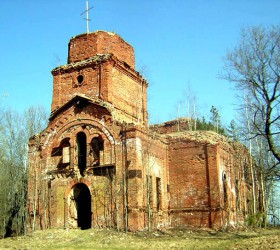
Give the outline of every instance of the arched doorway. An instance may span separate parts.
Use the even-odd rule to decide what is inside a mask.
[[[92,218],[91,209],[91,196],[90,192],[88,188],[85,184],[81,183],[77,184],[73,187],[73,193],[72,200],[75,204],[76,211],[77,215],[77,226],[81,228],[82,229],[87,229],[91,228],[91,222]]]
[[[85,133],[81,132],[80,131],[77,135],[77,139],[78,157],[78,165],[80,172],[80,173],[83,177],[84,173],[84,171],[86,168],[87,160],[86,162],[87,148],[86,143],[87,139]]]

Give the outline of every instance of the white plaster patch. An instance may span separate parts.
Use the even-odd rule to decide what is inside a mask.
[[[219,176],[220,174],[219,178],[218,182],[219,181],[220,192],[223,192],[223,174],[225,173],[225,169],[224,165],[223,165],[219,163]]]
[[[142,158],[142,140],[141,139],[137,137],[136,140],[135,144],[136,142],[136,150],[137,158],[140,159]]]
[[[56,134],[56,130],[53,130],[50,134],[49,132],[46,140],[43,146],[46,147],[48,144],[51,137],[55,132]]]
[[[150,173],[156,176],[156,177],[160,177],[161,170],[162,166],[158,163],[157,159],[153,156],[149,156],[149,165],[148,163]]]

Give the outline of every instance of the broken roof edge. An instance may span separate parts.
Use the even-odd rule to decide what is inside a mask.
[[[225,136],[219,134],[213,131],[208,131],[198,130],[196,131],[186,131],[174,132],[162,135],[166,137],[166,138],[170,140],[175,139],[185,139],[190,141],[194,141],[202,143],[207,143],[213,145],[219,144],[221,143],[226,144],[230,144],[231,140]]]
[[[172,125],[179,122],[186,122],[193,119],[186,117],[179,117],[179,118],[171,120],[170,120],[160,123],[148,125],[151,127],[162,127],[168,125]]]
[[[93,31],[88,33],[86,32],[87,33],[82,33],[71,37],[69,41],[70,41],[77,38],[84,36],[88,36],[102,32],[102,33],[106,33],[110,35],[116,35],[120,36],[116,33],[115,32],[111,32],[103,30],[95,30],[97,31]]]
[[[102,33],[107,33],[109,35],[114,36],[116,35],[127,44],[133,48],[133,46],[125,40],[117,33],[113,31],[97,30],[92,32],[86,33],[82,33],[75,36],[73,36],[71,37],[69,42],[74,39],[77,38],[84,36],[87,36],[99,33],[101,32]]]
[[[50,72],[53,74],[58,73],[58,72],[71,69],[75,69],[81,67],[83,67],[89,65],[93,63],[97,63],[96,64],[104,62],[110,59],[113,55],[113,54],[109,53],[111,54],[98,54],[87,59],[73,63],[66,64],[59,66],[55,68]]]
[[[227,150],[229,149],[237,152],[240,150],[244,150],[242,151],[248,153],[248,148],[243,143],[238,141],[234,141],[227,137],[223,135],[217,133],[213,131],[198,130],[196,131],[186,131],[176,132],[165,134],[159,134],[171,143],[173,144],[176,141],[195,142],[201,144],[206,144],[212,146],[217,146],[222,149]]]
[[[225,136],[217,133],[215,131],[203,130],[189,130],[188,127],[188,122],[193,119],[187,117],[183,117],[178,119],[166,121],[162,123],[149,125],[149,128],[152,132],[157,133],[169,140],[181,140],[196,141],[198,142],[211,144],[213,145],[221,143],[228,144],[232,143],[232,140]]]
[[[120,61],[115,55],[110,53],[108,54],[98,54],[87,59],[73,63],[71,63],[59,66],[53,69],[51,72],[54,75],[59,74],[59,72],[61,72],[73,69],[82,68],[88,66],[92,64],[96,64],[97,65],[103,63],[107,61],[112,60],[120,67],[121,67],[129,72],[130,72],[130,74],[140,78],[147,86],[149,85],[146,79],[136,70],[125,62],[124,61]]]

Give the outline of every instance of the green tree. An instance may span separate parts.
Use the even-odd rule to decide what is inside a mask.
[[[233,119],[230,123],[230,124],[227,129],[227,133],[230,139],[232,139],[234,141],[239,141],[240,134],[239,136],[239,134],[240,132],[236,123]]]
[[[218,133],[219,133],[221,126],[221,118],[219,112],[219,110],[214,106],[212,106],[210,112],[211,113],[210,120],[211,124],[214,126],[214,130]]]

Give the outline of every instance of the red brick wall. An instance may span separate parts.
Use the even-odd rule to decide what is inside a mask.
[[[87,67],[85,68],[80,68],[79,71],[73,70],[66,71],[62,73],[54,74],[53,85],[53,91],[52,112],[66,103],[70,100],[76,95],[80,94],[82,95],[86,95],[92,98],[97,98],[99,94],[99,70],[91,67]],[[81,74],[84,78],[83,84],[78,84],[77,78]]]
[[[170,189],[170,208],[172,212],[172,225],[185,225],[188,220],[188,225],[196,226],[211,227],[214,222],[212,221],[210,213],[211,209],[219,207],[220,200],[219,193],[218,173],[217,168],[217,154],[216,147],[194,141],[190,141],[187,139],[182,138],[170,141],[169,156],[169,167]]]
[[[113,118],[120,121],[124,121],[128,123],[137,123],[140,125],[147,127],[148,122],[147,101],[147,84],[146,82],[139,73],[129,68],[126,68],[124,64],[120,62],[115,58],[110,57],[102,63],[97,64],[95,62],[75,67],[71,67],[71,65],[64,67],[63,66],[53,71],[54,78],[53,85],[53,89],[52,112],[53,112],[69,101],[76,95],[81,95],[94,100],[101,99],[112,104],[117,112],[115,112],[116,116]],[[79,76],[83,76],[83,82],[79,85],[77,79]]]
[[[147,97],[147,91],[146,82],[142,79],[136,74],[127,74],[128,72],[124,71],[124,69],[120,67],[115,67],[110,69],[110,84],[108,84],[108,101],[113,104],[119,110],[123,111],[131,116],[130,120],[126,120],[126,122],[131,123],[135,123],[147,126],[147,107],[145,101]]]
[[[127,161],[127,175],[128,199],[129,221],[129,226],[130,230],[148,229],[150,223],[150,228],[158,228],[164,226],[169,226],[168,213],[169,197],[167,193],[168,176],[167,165],[167,157],[166,144],[161,141],[156,137],[150,136],[141,127],[131,126],[128,125],[125,129],[126,131],[126,143],[127,153],[126,157]],[[149,191],[151,195],[149,205],[147,198]],[[150,207],[151,218],[148,218],[148,210]],[[147,175],[150,179],[149,187],[147,183]],[[157,186],[157,178],[159,186]]]
[[[119,59],[117,60],[123,61],[127,64],[134,69],[135,68],[135,64],[134,51],[133,47],[126,42],[119,36],[115,33],[102,31],[98,31],[96,32],[87,34],[83,34],[72,38],[69,43],[68,59],[68,63],[78,62],[89,58],[95,55],[100,54],[113,54]]]

